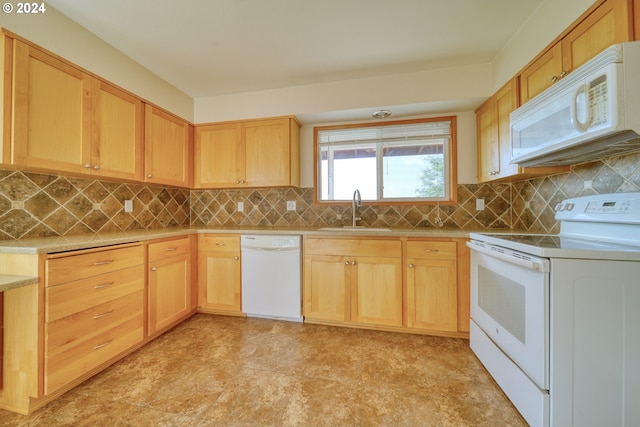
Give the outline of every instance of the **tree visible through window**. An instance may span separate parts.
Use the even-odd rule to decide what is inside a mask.
[[[455,153],[455,117],[439,118],[357,125],[322,127],[315,128],[316,184],[316,200],[320,202],[343,201],[351,200],[354,191],[358,188],[364,200],[382,202],[408,201],[414,202],[451,201],[456,178],[453,176]]]

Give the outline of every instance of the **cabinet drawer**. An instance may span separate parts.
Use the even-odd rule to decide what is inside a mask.
[[[66,317],[45,324],[45,344],[47,353],[50,357],[75,345],[79,342],[108,329],[112,328],[126,319],[139,316],[143,310],[143,304],[144,290],[136,292],[103,304],[98,305]]]
[[[144,267],[140,265],[125,269],[63,284],[47,288],[45,292],[46,298],[45,321],[50,322],[93,307],[140,290],[144,289]]]
[[[186,238],[150,243],[148,246],[149,263],[155,261],[168,258],[179,255],[188,254],[190,251],[190,237],[184,237]]]
[[[107,330],[98,333],[61,352],[45,356],[45,394],[50,394],[66,384],[83,375],[142,341],[143,337],[143,316],[141,312],[135,316]]]
[[[209,252],[240,252],[240,237],[237,235],[225,235],[207,234],[199,235],[199,249],[205,250]]]
[[[402,245],[400,240],[390,239],[347,239],[325,238],[309,238],[304,240],[304,254],[327,255],[358,256],[397,257],[402,257]]]
[[[423,241],[409,241],[407,244],[407,258],[417,258],[440,259],[456,259],[456,242]]]
[[[89,277],[138,265],[142,265],[143,261],[143,249],[141,245],[122,248],[97,250],[97,251],[48,259],[46,262],[46,286],[52,286],[83,278]]]

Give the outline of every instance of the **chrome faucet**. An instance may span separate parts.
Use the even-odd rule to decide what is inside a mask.
[[[354,192],[352,202],[352,227],[356,227],[356,207],[362,207],[362,202],[361,195],[358,189],[357,188]]]

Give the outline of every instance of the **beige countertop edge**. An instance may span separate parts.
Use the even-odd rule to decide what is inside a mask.
[[[391,229],[391,231],[379,231],[363,229],[353,230],[321,230],[317,228],[252,227],[238,227],[184,227],[148,230],[139,230],[126,232],[101,233],[66,236],[5,240],[0,241],[0,253],[29,254],[44,254],[102,247],[126,243],[139,242],[188,234],[219,233],[259,234],[267,235],[278,234],[323,235],[348,236],[373,236],[382,237],[387,236],[461,238],[468,238],[471,232],[509,232],[509,230],[472,230],[450,229]]]
[[[32,276],[5,275],[1,274],[0,273],[0,292],[2,292],[13,289],[38,283],[38,277]]]

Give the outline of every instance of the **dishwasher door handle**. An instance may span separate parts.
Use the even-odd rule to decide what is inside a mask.
[[[258,247],[242,247],[241,250],[244,251],[252,251],[273,252],[281,252],[294,251],[298,251],[301,249],[298,247],[276,247],[272,248]]]

